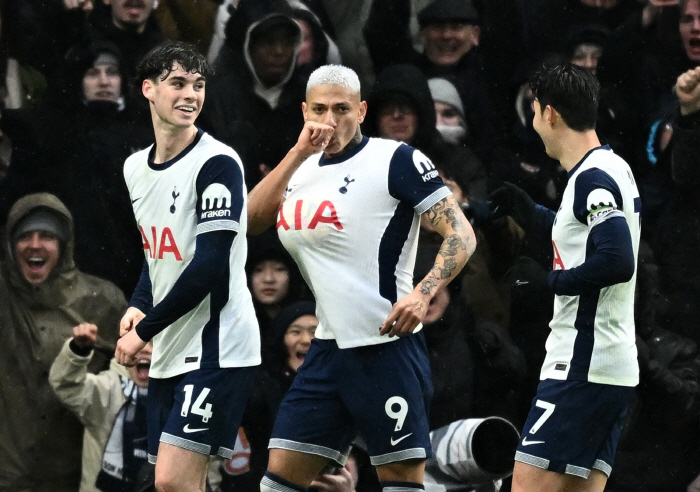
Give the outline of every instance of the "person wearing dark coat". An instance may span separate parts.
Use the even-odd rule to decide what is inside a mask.
[[[598,3],[591,0],[523,0],[523,11],[525,15],[525,36],[527,49],[531,60],[536,60],[558,51],[564,42],[572,27],[582,25],[597,24],[613,30],[625,23],[629,16],[642,11],[642,3],[635,0],[607,0]]]
[[[73,332],[73,328],[86,323],[99,327],[94,357],[89,367],[92,372],[104,369],[114,351],[119,331],[119,321],[126,307],[126,301],[121,291],[111,283],[78,270],[73,262],[74,226],[70,212],[55,196],[45,193],[26,195],[13,205],[5,228],[2,249],[5,256],[0,263],[0,491],[77,492],[80,483],[83,428],[78,418],[65,408],[53,392],[49,383],[49,370],[65,341]]]
[[[295,60],[301,45],[301,32],[293,10],[285,0],[257,0],[241,2],[226,26],[226,40],[217,60],[218,73],[207,84],[207,102],[200,118],[201,127],[237,151],[244,165],[246,182],[250,190],[268,172],[279,163],[296,141],[304,123],[301,108],[305,95],[307,73],[297,68]]]
[[[388,138],[401,141],[418,149],[435,162],[450,162],[452,166],[462,167],[462,172],[468,176],[469,187],[465,190],[472,198],[484,198],[485,182],[485,175],[480,159],[467,147],[446,142],[437,129],[435,107],[427,79],[415,66],[408,64],[396,64],[388,67],[379,74],[367,100],[367,115],[362,127],[365,134],[369,136]]]
[[[6,178],[0,185],[0,223],[4,223],[10,206],[18,197],[30,192],[47,191],[59,197],[73,214],[76,234],[75,262],[83,271],[114,282],[129,296],[139,279],[143,263],[142,240],[131,211],[131,206],[122,171],[125,158],[154,141],[150,123],[136,108],[136,104],[129,96],[126,74],[119,49],[113,44],[103,41],[88,41],[75,46],[66,56],[67,92],[65,100],[49,109],[44,116],[18,140],[12,141],[18,150]]]
[[[143,56],[160,43],[164,39],[154,12],[157,5],[157,0],[141,0],[137,2],[130,0],[112,0],[108,2],[93,2],[93,10],[86,16],[80,7],[65,11],[63,21],[65,28],[65,36],[72,39],[73,43],[89,41],[109,41],[118,47],[122,54],[125,71],[131,79],[136,75],[136,66]]]
[[[447,79],[455,85],[462,100],[467,126],[473,130],[474,150],[482,161],[488,162],[495,141],[495,126],[492,108],[483,75],[483,65],[478,50],[481,29],[479,14],[470,1],[456,0],[436,0],[418,13],[418,19],[424,51],[420,53],[414,49],[409,32],[410,2],[406,0],[374,0],[364,31],[366,41],[374,67],[375,73],[379,74],[390,65],[407,63],[415,66],[428,78],[441,77]]]

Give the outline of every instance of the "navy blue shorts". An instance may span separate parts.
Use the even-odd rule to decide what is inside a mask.
[[[148,447],[149,461],[155,464],[160,441],[206,455],[218,455],[228,459],[232,456],[239,426],[256,373],[257,367],[242,367],[244,368],[201,369],[164,379],[150,378],[148,390]]]
[[[428,422],[428,411],[432,388],[428,356],[423,333],[419,332],[388,343],[340,350],[334,340],[314,339],[304,362],[280,407],[268,447],[292,450],[323,456],[344,465],[353,440],[359,435],[364,439],[373,465],[380,465],[413,458],[426,458],[431,456]]]
[[[588,478],[591,469],[595,468],[609,476],[612,469],[615,452],[628,407],[628,403],[634,388],[577,381],[552,380],[548,379],[540,383],[518,445],[515,460],[552,471]]]

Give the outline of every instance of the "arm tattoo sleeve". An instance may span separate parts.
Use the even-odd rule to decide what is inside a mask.
[[[434,227],[442,223],[450,225],[454,232],[445,236],[438,254],[437,260],[427,277],[421,282],[421,293],[431,295],[437,286],[436,280],[450,279],[460,265],[457,256],[463,251],[469,252],[474,249],[470,246],[471,238],[458,234],[467,230],[462,218],[462,214],[458,214],[445,197],[428,210],[428,217],[430,222]]]

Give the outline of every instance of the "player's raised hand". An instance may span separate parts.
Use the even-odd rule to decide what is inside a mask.
[[[323,151],[327,146],[334,132],[334,128],[328,125],[311,121],[306,121],[304,127],[301,132],[295,147],[299,152],[305,155],[311,155]]]
[[[73,339],[76,344],[77,345],[82,348],[92,348],[96,345],[98,328],[96,325],[87,323],[81,323],[81,324],[73,328]]]
[[[135,365],[137,361],[135,356],[148,344],[140,338],[135,330],[131,330],[118,340],[115,355],[115,359],[120,364],[129,367]]]
[[[700,110],[700,67],[696,67],[685,72],[679,76],[676,82],[675,90],[679,101],[681,115],[687,115]]]
[[[401,336],[411,334],[426,315],[430,300],[428,296],[422,293],[415,288],[411,293],[395,303],[392,310],[380,328],[380,335]]]
[[[133,307],[129,307],[120,322],[120,336],[123,337],[127,333],[133,329],[145,316],[143,312],[137,308]]]

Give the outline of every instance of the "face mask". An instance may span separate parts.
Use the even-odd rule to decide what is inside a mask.
[[[466,135],[466,129],[461,126],[457,126],[437,125],[437,129],[441,134],[446,141],[450,143],[457,144],[461,144],[463,140]]]

